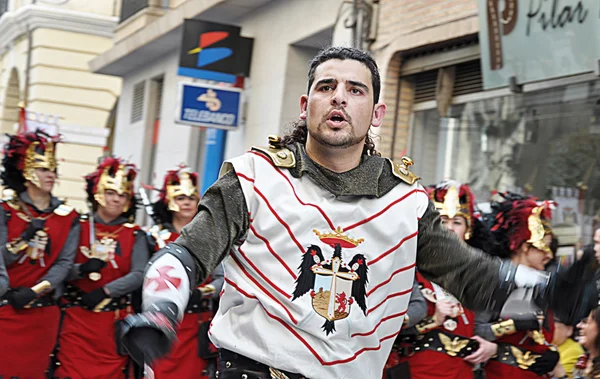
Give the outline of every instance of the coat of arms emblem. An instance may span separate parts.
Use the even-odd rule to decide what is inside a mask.
[[[312,300],[312,306],[316,313],[326,319],[322,327],[327,335],[335,331],[335,321],[349,317],[351,305],[355,302],[366,316],[366,289],[368,269],[365,256],[357,253],[348,264],[343,262],[342,249],[355,248],[365,240],[355,239],[343,234],[343,230],[339,229],[325,234],[314,229],[315,234],[325,243],[334,249],[332,259],[326,260],[320,247],[316,245],[311,245],[304,254],[299,270],[300,274],[297,279],[292,301],[310,292]]]

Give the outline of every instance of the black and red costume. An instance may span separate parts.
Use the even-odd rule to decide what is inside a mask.
[[[63,301],[64,315],[59,341],[58,361],[59,365],[55,372],[55,376],[62,379],[113,378],[124,378],[131,377],[128,357],[118,351],[115,337],[118,322],[132,312],[131,293],[141,287],[144,268],[148,259],[148,243],[145,235],[138,226],[129,222],[135,211],[135,201],[133,195],[133,182],[135,178],[135,167],[116,158],[106,158],[95,172],[86,177],[88,196],[94,207],[103,206],[103,191],[108,190],[129,194],[131,200],[119,217],[109,222],[102,219],[97,212],[92,215],[93,219],[86,217],[81,220],[81,236],[79,249]]]
[[[152,364],[155,379],[182,378],[192,377],[202,379],[211,379],[210,373],[216,371],[216,362],[217,350],[208,338],[208,329],[216,310],[218,296],[223,284],[223,271],[220,264],[205,281],[193,291],[185,311],[185,315],[177,331],[177,340],[168,355]],[[179,211],[175,198],[182,195],[199,199],[198,182],[198,173],[188,171],[184,166],[167,172],[158,201],[152,205],[154,217],[158,224],[151,229],[150,233],[156,242],[156,249],[176,240],[179,236],[172,223],[174,213]],[[209,367],[213,362],[213,368]]]
[[[37,209],[26,189],[30,186],[41,186],[35,169],[56,171],[55,149],[58,138],[49,136],[41,132],[11,135],[4,151],[2,181],[9,190],[5,190],[5,197],[0,203],[0,251],[4,262],[0,272],[5,271],[9,279],[9,289],[0,299],[0,378],[40,379],[46,377],[59,329],[60,311],[56,301],[62,290],[62,283],[69,273],[78,244],[80,227],[77,214],[73,209],[51,195],[49,205],[46,209]]]

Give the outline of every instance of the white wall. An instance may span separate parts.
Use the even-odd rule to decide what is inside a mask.
[[[243,17],[236,23],[242,27],[242,36],[254,37],[254,44],[250,78],[250,84],[247,88],[249,100],[246,117],[246,125],[242,146],[229,147],[230,142],[239,144],[238,139],[232,138],[228,142],[228,151],[232,149],[243,152],[253,145],[266,145],[268,134],[282,134],[282,119],[284,103],[288,101],[288,96],[298,97],[295,101],[299,102],[299,95],[295,92],[296,86],[291,85],[288,76],[288,58],[291,45],[332,26],[334,22],[342,0],[278,0]],[[307,65],[301,80],[306,81]],[[297,67],[296,62],[290,66]],[[292,88],[292,93],[286,90]],[[285,117],[290,117],[288,112]]]
[[[161,187],[164,173],[178,164],[188,160],[189,142],[192,135],[192,127],[175,123],[174,118],[177,99],[177,83],[184,78],[177,77],[178,57],[177,51],[173,51],[160,60],[155,61],[139,68],[126,76],[123,81],[123,88],[117,112],[115,140],[113,152],[117,155],[130,160],[138,166],[147,165],[144,159],[150,148],[144,144],[146,133],[152,133],[152,121],[147,118],[153,114],[149,110],[149,101],[150,81],[156,77],[164,76],[161,115],[161,124],[154,165],[155,178],[152,184],[157,187]],[[131,125],[131,115],[134,85],[146,79],[145,107],[142,120]]]

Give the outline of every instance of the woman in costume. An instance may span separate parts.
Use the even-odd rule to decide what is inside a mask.
[[[509,378],[518,379],[548,377],[558,363],[559,355],[556,348],[551,345],[554,328],[554,318],[551,312],[537,308],[532,302],[528,306],[523,308],[518,315],[501,317],[497,315],[478,315],[478,324],[475,332],[498,345],[497,353],[485,366],[486,378],[491,379]],[[509,193],[502,195],[504,201],[493,204],[494,223],[491,229],[496,240],[502,247],[496,251],[514,263],[527,266],[537,270],[544,270],[545,265],[552,259],[553,255],[550,246],[552,239],[550,202],[537,203],[535,199]]]
[[[76,212],[51,194],[57,179],[56,146],[59,139],[39,131],[10,136],[4,151],[2,179],[5,197],[0,203],[0,249],[3,256],[3,264],[8,276],[10,289],[0,299],[0,378],[45,378],[58,333],[60,317],[60,311],[56,301],[62,289],[62,284],[70,271],[78,244],[80,227]]]
[[[220,264],[207,280],[194,290],[189,302],[182,322],[179,326],[177,337],[178,341],[166,357],[154,363],[152,368],[156,379],[179,378],[193,377],[203,379],[210,379],[215,370],[217,351],[208,339],[208,328],[216,310],[215,305],[223,283],[223,272]],[[158,201],[153,204],[153,216],[157,224],[150,231],[158,249],[176,240],[182,228],[190,222],[196,214],[200,197],[198,187],[198,174],[190,171],[187,167],[183,166],[176,169],[168,171],[165,177]]]
[[[145,234],[132,222],[135,212],[134,183],[136,175],[135,166],[118,158],[108,157],[86,178],[88,198],[94,212],[88,217],[82,217],[80,245],[64,298],[64,318],[60,334],[58,358],[59,365],[55,373],[56,378],[67,379],[105,378],[110,379],[130,377],[127,355],[121,354],[116,343],[117,322],[131,313],[131,293],[141,287],[149,249]]]

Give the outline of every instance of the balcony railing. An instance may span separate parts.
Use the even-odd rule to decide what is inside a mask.
[[[121,0],[121,15],[120,22],[122,22],[134,15],[141,10],[149,6],[149,0]]]

